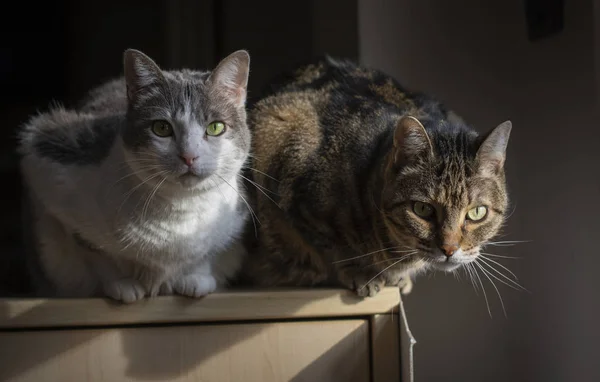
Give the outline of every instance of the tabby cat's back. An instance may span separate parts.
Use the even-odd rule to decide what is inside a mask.
[[[450,270],[477,259],[480,247],[496,233],[502,223],[507,200],[503,170],[504,156],[511,123],[502,124],[485,136],[481,136],[442,104],[425,94],[406,90],[394,79],[381,72],[348,62],[328,58],[300,69],[254,105],[249,116],[254,135],[253,144],[252,176],[265,192],[255,192],[258,218],[261,222],[255,255],[249,259],[246,275],[252,282],[263,285],[342,285],[355,290],[362,295],[373,295],[384,285],[401,285],[410,290],[410,276],[430,268]],[[468,219],[470,209],[485,207],[486,219],[475,221]],[[449,255],[443,252],[448,243],[457,248]],[[424,217],[423,208],[434,212]]]

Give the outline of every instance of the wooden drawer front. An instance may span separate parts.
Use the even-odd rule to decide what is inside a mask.
[[[347,320],[228,325],[199,325],[132,328],[26,331],[16,332],[0,332],[0,381],[64,382],[101,381],[145,381],[268,382],[272,381],[349,382],[370,381],[369,324],[364,319]]]

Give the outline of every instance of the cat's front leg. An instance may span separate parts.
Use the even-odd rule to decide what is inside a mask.
[[[144,298],[146,294],[146,290],[140,282],[132,278],[122,278],[105,282],[103,288],[106,295],[111,298],[126,303],[132,303]]]
[[[211,273],[210,264],[203,264],[193,271],[177,277],[169,283],[161,287],[161,292],[172,292],[189,297],[198,298],[214,292],[217,288],[217,281]]]

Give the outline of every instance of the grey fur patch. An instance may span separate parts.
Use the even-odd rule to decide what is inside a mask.
[[[42,134],[35,137],[33,144],[33,148],[39,156],[44,157],[64,165],[88,165],[99,164],[107,157],[110,150],[117,135],[117,129],[120,124],[122,117],[114,116],[96,119],[90,129],[84,129],[77,127],[77,122],[64,126],[64,129],[76,132],[72,140],[66,140],[63,134]]]
[[[75,242],[80,246],[90,251],[95,252],[102,252],[99,248],[89,241],[82,237],[79,233],[75,232],[72,235],[72,236]]]

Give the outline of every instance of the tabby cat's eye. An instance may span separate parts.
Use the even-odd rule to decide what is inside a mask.
[[[487,214],[487,208],[484,206],[479,206],[469,210],[467,213],[467,218],[472,221],[479,221],[483,219]]]
[[[153,121],[151,129],[154,134],[160,137],[168,137],[173,135],[173,131],[172,127],[167,121],[161,120],[155,120],[157,121]]]
[[[207,135],[212,136],[218,136],[224,132],[225,130],[225,124],[222,122],[216,121],[211,123],[207,126],[206,131]]]
[[[416,201],[418,202],[414,202],[413,206],[413,210],[416,215],[422,218],[427,219],[431,217],[434,213],[435,210],[434,210],[433,206],[427,203]]]

